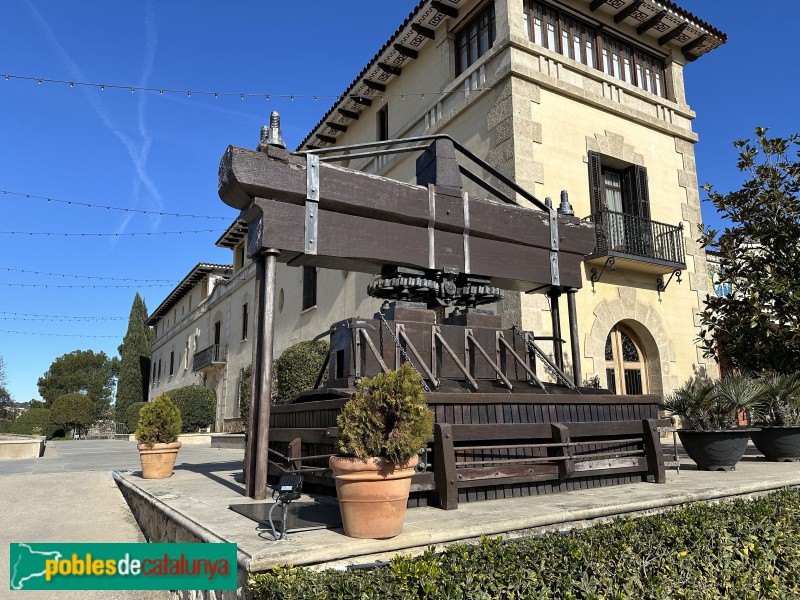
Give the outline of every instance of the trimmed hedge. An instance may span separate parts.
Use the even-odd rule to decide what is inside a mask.
[[[442,599],[467,598],[472,599],[519,598],[542,599],[659,599],[690,598],[699,600],[729,598],[744,600],[762,598],[800,598],[800,491],[789,489],[753,500],[736,500],[711,505],[696,503],[662,514],[638,518],[620,518],[594,527],[565,534],[554,533],[504,543],[498,538],[485,538],[476,545],[452,545],[439,555],[430,550],[418,557],[395,557],[388,566],[371,570],[313,572],[305,568],[277,567],[268,573],[249,576],[249,587],[257,599]]]
[[[48,439],[54,436],[55,433],[60,432],[63,436],[63,429],[56,424],[52,423],[50,410],[45,408],[33,408],[24,412],[11,423],[10,432],[25,435],[33,435],[35,429],[37,435],[45,435]]]
[[[201,385],[191,385],[179,388],[167,392],[170,398],[180,409],[182,424],[181,433],[192,433],[214,424],[216,409],[216,397],[213,391]]]
[[[321,340],[316,342],[304,341],[293,345],[286,349],[274,363],[273,403],[277,405],[289,403],[298,394],[312,389],[320,370],[329,351],[329,341]],[[322,382],[328,378],[324,376]]]

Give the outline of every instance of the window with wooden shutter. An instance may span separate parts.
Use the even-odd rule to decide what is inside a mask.
[[[618,160],[607,158],[593,151],[588,153],[589,173],[593,215],[597,230],[597,252],[602,253],[609,250],[640,256],[651,256],[653,251],[653,238],[646,167],[639,165],[626,166]]]

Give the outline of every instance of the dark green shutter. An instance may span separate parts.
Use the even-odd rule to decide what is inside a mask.
[[[590,151],[588,154],[589,172],[592,209],[593,214],[597,217],[604,208],[602,176],[602,171],[600,155],[596,152]]]
[[[634,167],[635,175],[635,183],[637,192],[638,204],[638,215],[644,219],[649,220],[651,219],[650,203],[649,196],[647,170],[645,167],[637,165]]]

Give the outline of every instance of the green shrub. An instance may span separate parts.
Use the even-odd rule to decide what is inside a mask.
[[[701,377],[695,377],[686,382],[682,387],[665,397],[659,407],[671,414],[681,417],[685,427],[695,430],[705,431],[730,429],[737,425],[740,412],[750,410],[758,407],[764,395],[764,388],[760,382],[747,376],[740,375],[736,376],[726,376],[719,380],[712,380]]]
[[[800,426],[800,372],[791,375],[775,374],[767,375],[760,380],[764,390],[764,394],[761,402],[754,411],[757,424],[771,426]]]
[[[49,409],[41,408],[34,408],[28,410],[23,413],[12,422],[10,429],[11,433],[26,435],[33,435],[34,428],[39,428],[48,439],[52,437],[57,432],[61,431],[63,436],[63,430],[51,421],[51,414]]]
[[[275,362],[274,368],[273,399],[273,404],[287,404],[298,394],[312,389],[327,356],[329,351],[329,343],[324,340],[315,342],[305,341],[293,345],[286,349]],[[323,382],[327,379],[324,375]]]
[[[146,402],[135,402],[126,408],[123,416],[124,418],[123,424],[124,423],[128,432],[134,432],[138,425],[141,408],[147,404]]]
[[[180,409],[182,424],[181,433],[192,433],[214,424],[216,407],[216,398],[213,391],[201,385],[191,385],[169,391],[169,397]]]
[[[179,408],[173,403],[168,395],[162,394],[141,408],[136,434],[136,439],[143,445],[151,446],[156,443],[173,443],[181,431],[181,414]]]
[[[371,457],[382,457],[397,464],[404,464],[423,448],[432,432],[434,418],[424,399],[422,379],[409,363],[404,363],[399,369],[361,380],[358,385],[355,397],[347,402],[337,420],[339,435],[337,442],[337,451],[344,456],[352,456],[365,460]]]
[[[346,599],[511,599],[605,599],[624,600],[689,598],[699,600],[725,599],[800,598],[800,491],[786,490],[749,501],[739,499],[712,505],[697,503],[666,513],[638,518],[623,518],[565,535],[553,532],[537,537],[504,542],[497,538],[485,538],[475,545],[452,545],[439,555],[430,550],[417,557],[396,556],[388,566],[367,570],[313,572],[305,568],[277,567],[267,573],[249,576],[249,587],[257,600],[313,598],[317,600]]]

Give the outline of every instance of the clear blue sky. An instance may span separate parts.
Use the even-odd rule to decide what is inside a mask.
[[[281,111],[284,138],[293,149],[355,76],[417,3],[413,1],[212,2],[204,0],[159,2],[55,1],[4,0],[0,57],[0,189],[56,199],[143,210],[226,217],[212,220],[127,213],[0,194],[0,232],[145,233],[215,229],[215,232],[109,238],[0,235],[0,354],[6,361],[9,391],[18,402],[38,397],[36,382],[56,357],[76,349],[90,349],[114,355],[123,336],[132,299],[137,288],[151,311],[197,262],[229,262],[229,253],[212,245],[236,214],[217,198],[217,166],[227,144],[254,148],[271,109]],[[797,130],[798,85],[795,24],[800,18],[800,5],[793,2],[763,2],[756,12],[749,2],[724,0],[678,0],[681,5],[730,35],[728,44],[686,67],[687,96],[698,117],[694,125],[701,138],[696,150],[700,180],[713,182],[725,191],[739,182],[731,140],[751,134],[754,125],[766,125],[783,135]],[[271,99],[148,93],[3,79],[5,73],[70,81],[223,92],[272,94]],[[32,272],[133,279],[137,282],[52,276]],[[135,288],[68,288],[64,285],[131,285]],[[94,317],[88,320],[45,318],[31,315]],[[712,224],[717,221],[706,205],[703,217]],[[275,94],[296,94],[295,100],[276,98]]]

